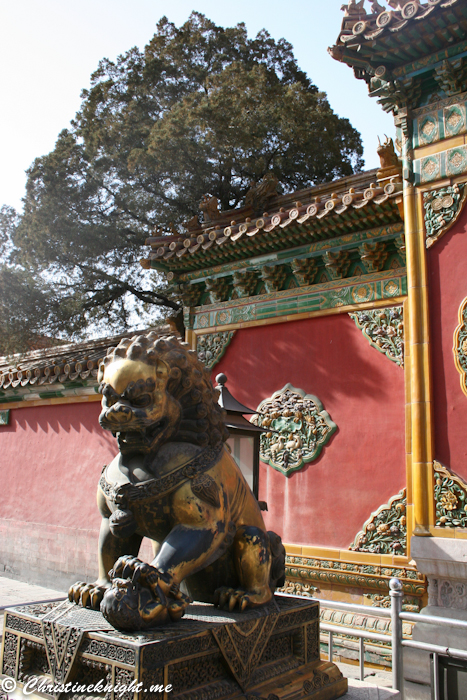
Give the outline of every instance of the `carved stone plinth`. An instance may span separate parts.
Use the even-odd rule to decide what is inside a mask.
[[[452,538],[436,537],[411,537],[411,554],[416,562],[418,570],[426,575],[428,580],[428,606],[422,609],[419,622],[414,625],[412,636],[413,640],[420,642],[467,651],[467,637],[464,630],[434,625],[423,621],[423,616],[441,617],[467,621],[467,539],[454,539],[454,528],[451,528]],[[431,700],[432,692],[430,687],[432,672],[429,652],[416,649],[404,648],[405,700]],[[447,470],[438,465],[437,474],[444,476],[443,470],[448,474]],[[459,698],[464,697],[459,689]]]
[[[290,700],[300,699],[333,700],[347,693],[347,681],[335,665],[319,659],[319,602],[276,596],[274,601],[260,609],[243,613],[228,613],[207,604],[193,603],[183,619],[150,632],[127,634],[120,633],[108,624],[99,612],[84,609],[68,602],[22,606],[10,609],[6,614],[1,663],[2,674],[16,679],[20,691],[34,677],[43,677],[50,684],[71,684],[69,691],[61,696],[67,700],[79,700],[91,696],[97,700],[138,700],[160,698],[167,700]],[[101,680],[101,686],[139,684],[137,690],[88,692],[76,686],[95,685]],[[159,692],[154,686],[166,688],[168,692]],[[50,691],[44,697],[54,697]]]

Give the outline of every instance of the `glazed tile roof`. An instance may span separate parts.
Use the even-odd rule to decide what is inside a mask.
[[[328,50],[334,58],[355,68],[356,76],[368,80],[373,76],[387,80],[393,77],[400,77],[424,68],[424,57],[440,61],[448,57],[450,48],[467,40],[467,3],[463,0],[428,0],[418,2],[409,0],[387,0],[387,9],[378,2],[370,2],[350,0],[347,6],[343,6],[345,15],[336,45]]]
[[[147,259],[140,261],[144,268],[153,268],[172,273],[169,278],[177,274],[241,260],[275,250],[282,250],[371,228],[400,222],[401,218],[397,202],[400,198],[402,187],[398,177],[377,181],[377,169],[347,177],[337,181],[299,191],[286,195],[273,197],[268,203],[268,212],[255,216],[252,206],[219,213],[216,220],[190,227],[185,233],[179,234],[172,232],[164,236],[148,238],[146,242],[153,249]]]
[[[143,331],[132,331],[127,333],[79,343],[74,343],[37,350],[25,354],[8,357],[0,357],[0,395],[7,390],[36,387],[44,389],[55,384],[68,385],[88,383],[96,384],[99,364],[106,354],[108,348],[116,346],[122,338],[129,337],[152,330],[156,330],[162,336],[173,335],[173,331],[167,326],[156,329],[147,329]]]

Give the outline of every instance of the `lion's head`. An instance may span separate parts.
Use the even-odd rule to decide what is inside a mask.
[[[217,402],[217,395],[211,383],[209,373],[199,361],[187,343],[181,342],[176,337],[160,338],[155,332],[121,340],[117,348],[110,348],[99,369],[98,379],[100,383],[99,391],[103,394],[102,409],[99,420],[102,427],[113,432],[117,438],[120,451],[125,454],[136,453],[148,454],[154,453],[165,443],[171,441],[185,441],[201,446],[216,445],[227,439],[228,433],[223,422],[223,411]]]

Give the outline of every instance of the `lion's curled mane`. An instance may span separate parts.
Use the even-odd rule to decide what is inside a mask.
[[[123,338],[116,347],[110,347],[99,368],[98,381],[102,383],[105,368],[114,361],[126,358],[154,366],[160,361],[164,362],[171,372],[166,390],[174,398],[178,401],[182,409],[182,416],[178,428],[172,438],[184,442],[188,442],[201,446],[215,446],[228,439],[229,434],[223,422],[225,411],[217,403],[218,393],[212,386],[209,372],[198,359],[196,354],[186,342],[181,341],[175,336],[161,338],[157,333],[152,331],[146,335],[136,335],[131,338]]]

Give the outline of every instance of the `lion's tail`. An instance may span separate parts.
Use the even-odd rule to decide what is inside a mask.
[[[268,534],[272,559],[269,584],[272,591],[283,586],[285,582],[285,558],[286,554],[285,549],[282,543],[281,537],[272,531],[268,531]]]

